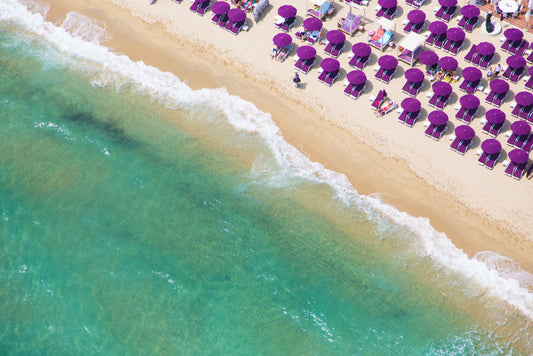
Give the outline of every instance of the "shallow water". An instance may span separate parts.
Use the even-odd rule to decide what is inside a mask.
[[[475,277],[435,262],[424,250],[420,237],[410,228],[395,221],[352,190],[346,198],[326,178],[341,179],[294,154],[290,166],[282,154],[292,149],[275,140],[276,128],[264,124],[265,115],[222,90],[192,91],[184,85],[173,88],[175,97],[152,92],[116,70],[117,56],[101,57],[109,67],[67,52],[50,43],[50,32],[38,34],[4,19],[0,24],[0,214],[0,351],[5,354],[206,354],[488,354],[527,353],[529,334],[527,319]]]

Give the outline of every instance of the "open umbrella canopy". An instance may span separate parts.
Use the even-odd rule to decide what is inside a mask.
[[[236,22],[241,22],[245,20],[246,18],[246,13],[244,10],[236,8],[235,8],[228,11],[228,17],[231,21]]]
[[[329,72],[333,72],[339,69],[340,67],[340,62],[337,60],[333,58],[325,58],[321,63],[321,67],[324,71]]]
[[[523,32],[520,30],[516,28],[510,28],[506,30],[505,30],[504,34],[505,38],[509,40],[510,41],[518,41],[522,39],[523,37]]]
[[[321,20],[317,18],[311,17],[304,20],[303,23],[304,28],[308,31],[318,31],[322,28],[323,24]]]
[[[498,140],[494,139],[488,139],[484,141],[483,141],[481,145],[481,150],[482,148],[483,152],[490,155],[498,153],[501,151],[501,144]]]
[[[353,85],[359,85],[365,83],[367,79],[365,73],[362,71],[358,70],[354,70],[354,71],[349,72],[346,77],[349,83]]]
[[[471,140],[475,135],[475,131],[470,126],[466,125],[461,125],[455,128],[455,136],[461,140]]]
[[[378,4],[382,7],[386,9],[395,7],[396,5],[397,7],[397,0],[378,0]]]
[[[363,42],[358,42],[360,43],[355,43],[352,47],[352,51],[356,56],[363,57],[369,56],[371,52],[371,48],[368,44]]]
[[[423,51],[419,56],[419,60],[422,64],[430,66],[437,64],[437,63],[439,59],[438,55],[434,52],[432,51]]]
[[[428,27],[429,31],[434,35],[440,35],[446,32],[448,28],[448,25],[445,23],[441,21],[433,21]]]
[[[297,10],[294,6],[290,5],[283,5],[278,8],[278,15],[284,18],[291,18],[296,16],[297,12]]]
[[[306,46],[302,46],[297,49],[297,53],[298,57],[304,60],[310,59],[315,57],[316,55],[316,51],[314,47],[309,46],[305,45]]]
[[[509,85],[505,80],[501,79],[495,79],[490,82],[490,89],[494,91],[495,93],[499,93],[499,94],[507,92],[509,89]]]
[[[273,42],[276,46],[280,47],[284,47],[289,46],[292,42],[292,38],[289,34],[285,33],[277,33],[273,38]]]
[[[470,82],[476,81],[481,79],[482,75],[482,71],[475,67],[466,67],[468,68],[464,68],[462,72],[462,77],[463,75],[464,79]]]
[[[405,78],[412,83],[417,83],[423,81],[424,77],[424,73],[419,69],[415,68],[410,68],[405,71]]]
[[[533,94],[529,92],[524,92],[520,92],[519,93],[515,95],[515,100],[518,105],[523,106],[529,106],[533,105]]]
[[[504,122],[506,117],[505,113],[502,111],[498,109],[491,109],[487,111],[485,116],[488,122],[492,124],[499,124]]]
[[[419,111],[421,107],[421,105],[420,101],[414,98],[408,98],[410,97],[406,98],[402,101],[401,106],[404,110],[405,112],[410,113],[414,113]]]
[[[446,124],[448,120],[448,118],[447,114],[442,111],[433,111],[428,115],[428,119],[430,123],[436,126],[440,126]]]
[[[407,16],[408,20],[415,24],[423,23],[424,22],[426,18],[426,14],[421,10],[413,10],[409,12]]]
[[[398,61],[394,56],[390,55],[385,55],[381,57],[380,57],[378,61],[379,66],[385,70],[392,70],[396,68],[398,64]]]
[[[452,90],[452,86],[449,83],[440,81],[442,82],[437,82],[433,84],[432,88],[435,94],[439,96],[445,96],[451,94]]]
[[[517,148],[510,151],[508,155],[510,160],[514,163],[516,164],[520,164],[525,163],[527,162],[529,158],[529,154],[525,151]]]
[[[211,8],[212,12],[216,15],[220,15],[225,14],[229,11],[230,7],[230,4],[224,1],[218,1],[214,3]]]
[[[460,98],[460,103],[463,108],[467,110],[473,110],[478,108],[480,104],[480,100],[474,95],[465,95]]]
[[[461,8],[461,15],[462,15],[466,18],[473,18],[479,16],[480,12],[479,8],[477,6],[473,5],[466,5]]]
[[[443,7],[449,7],[456,6],[457,4],[457,0],[439,0],[439,4]]]
[[[446,35],[447,39],[453,42],[461,41],[464,40],[465,36],[465,32],[461,29],[457,27],[453,27],[455,28],[451,28],[446,31]]]
[[[440,59],[438,63],[442,70],[447,71],[453,71],[457,68],[458,64],[458,62],[455,58],[448,56]]]
[[[528,135],[531,131],[531,127],[527,122],[523,121],[514,121],[510,126],[511,129],[514,134],[519,136],[523,136]]]
[[[326,40],[333,44],[340,44],[345,42],[346,37],[344,33],[342,31],[338,30],[330,30],[326,35]]]
[[[478,44],[477,49],[476,49],[479,54],[483,56],[487,56],[491,55],[495,53],[495,48],[493,44],[489,42],[482,42]]]
[[[509,67],[514,69],[521,68],[525,67],[526,63],[526,60],[520,55],[513,55],[509,57],[508,57],[506,61]]]

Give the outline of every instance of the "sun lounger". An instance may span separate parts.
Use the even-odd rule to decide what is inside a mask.
[[[291,18],[286,19],[282,25],[281,25],[280,29],[285,32],[288,32],[293,26],[296,21],[296,19],[295,17],[291,17]]]
[[[436,36],[434,34],[430,34],[427,38],[426,40],[426,44],[429,45],[433,45],[436,39]]]
[[[419,92],[423,85],[423,82],[417,82],[419,83],[414,83],[409,90],[409,92],[408,94],[413,97],[417,97],[416,96]]]
[[[404,26],[403,31],[407,33],[411,32],[411,31],[413,27],[413,23],[410,21]]]
[[[324,71],[322,71],[318,77],[318,81],[322,82],[322,84],[325,80],[328,74],[328,72]]]
[[[396,71],[396,69],[392,70],[386,70],[381,78],[381,81],[387,84],[389,83],[391,79],[394,75]]]
[[[439,140],[442,136],[446,129],[447,125],[445,124],[443,125],[439,125],[435,127],[435,129],[432,134],[432,138],[435,140]]]
[[[533,134],[530,134],[529,136],[524,143],[522,147],[523,150],[527,152],[530,152],[533,146]]]
[[[461,141],[458,146],[456,152],[462,155],[464,155],[468,149],[471,145],[473,141],[473,140],[469,139],[471,140],[461,140]]]
[[[424,133],[426,136],[431,138],[436,128],[436,126],[430,123],[426,129]]]
[[[507,91],[506,93],[499,93],[495,95],[493,100],[492,101],[492,105],[497,106],[495,107],[500,107],[503,102],[505,99],[507,95]]]
[[[444,43],[443,47],[442,45],[442,50],[447,51],[445,52],[449,52],[453,43],[452,41],[446,40]]]
[[[524,72],[524,68],[522,67],[523,68],[518,68],[513,71],[512,72],[509,77],[508,79],[513,83],[517,83]]]
[[[527,164],[527,162],[524,163],[515,165],[512,175],[513,178],[519,180],[523,175],[525,171]]]
[[[420,115],[420,111],[413,113],[408,113],[406,118],[405,123],[408,127],[413,127]]]
[[[385,72],[385,70],[384,69],[380,67],[378,71],[376,72],[375,77],[376,79],[381,80]]]
[[[503,43],[501,47],[501,48],[503,51],[508,52],[509,46],[510,48],[511,41],[506,39]]]
[[[507,166],[504,172],[504,174],[508,176],[512,176],[513,173],[516,168],[516,165],[511,161]],[[504,163],[505,165],[505,162]]]
[[[462,39],[461,41],[457,41],[453,42],[450,49],[450,53],[453,55],[455,55],[459,52],[462,47],[464,43],[464,42]]]
[[[454,151],[457,151],[458,147],[462,140],[457,137],[454,136],[453,139],[452,143],[450,145],[450,149]]]
[[[488,133],[490,136],[495,138],[500,132],[503,127],[503,123],[498,123],[500,124],[494,124],[490,125]]]
[[[455,116],[457,119],[462,120],[466,113],[466,111],[462,106],[458,111]]]
[[[531,106],[526,106],[528,107],[522,107],[520,111],[518,116],[522,119],[528,121],[529,117],[531,116],[532,110]]]
[[[365,90],[366,86],[365,84],[361,84],[357,86],[356,86],[354,90],[352,92],[350,96],[351,97],[354,99],[357,99],[364,90]]]
[[[403,86],[401,90],[401,91],[405,93],[409,93],[410,87],[411,89],[412,84],[411,82],[407,80]]]
[[[445,12],[446,8],[441,6],[437,11],[435,14],[435,17],[438,19],[442,19],[443,16]]]
[[[385,10],[382,6],[376,13],[376,15],[375,13],[376,18],[380,18],[384,16],[385,12]]]
[[[328,42],[323,51],[327,54],[330,55],[333,48],[333,44]]]
[[[530,64],[532,64],[533,62],[533,51],[527,56],[526,61]]]
[[[449,94],[444,96],[439,96],[439,97],[435,105],[436,108],[441,110],[445,109],[444,108],[447,104],[450,98]]]
[[[405,123],[408,115],[408,113],[404,111],[402,111],[398,118],[398,121],[402,123]]]
[[[483,69],[487,69],[489,65],[492,61],[494,57],[493,53],[492,55],[487,56],[483,56],[480,61],[479,64],[479,66]]]
[[[397,12],[397,7],[393,7],[393,8],[386,9],[384,12],[383,17],[389,20],[391,20]]]
[[[450,20],[454,15],[457,8],[456,6],[452,6],[452,7],[447,8],[442,17],[442,20],[445,22],[449,22]]]
[[[433,44],[435,47],[440,48],[443,46],[444,42],[446,39],[446,35],[444,34],[437,36]]]
[[[495,154],[487,155],[487,156],[484,162],[484,166],[487,168],[492,170],[494,167],[500,156],[500,152],[499,152]]]
[[[196,11],[197,14],[201,16],[203,16],[207,11],[211,5],[210,1],[205,1],[207,2],[200,3],[197,8]]]
[[[466,91],[467,87],[468,87],[469,81],[465,79],[464,78],[459,87],[459,90],[464,91]]]
[[[490,103],[492,103],[494,99],[496,94],[491,90],[489,94],[487,96],[485,100],[485,102]]]
[[[387,95],[386,91],[384,90],[380,90],[377,95],[376,97],[371,104],[371,108],[374,110],[376,110],[380,107],[384,100]]]
[[[466,112],[462,119],[462,121],[468,124],[470,124],[472,120],[473,120],[476,115],[478,111],[478,109],[475,109],[471,110],[466,110]]]
[[[300,69],[304,74],[307,74],[314,65],[316,62],[315,58],[311,58],[313,59],[310,59],[303,61],[303,63]]]
[[[195,12],[196,12],[200,3],[198,0],[195,0],[191,6],[189,8],[190,11]]]
[[[526,83],[525,86],[526,89],[533,90],[533,76],[531,76]]]
[[[438,100],[439,96],[435,94],[433,94],[429,101],[429,105],[433,107],[435,107],[436,104]]]
[[[330,53],[331,56],[335,58],[337,58],[341,53],[344,49],[345,47],[345,43],[341,43],[333,45],[333,47]]]
[[[419,34],[422,30],[424,26],[424,22],[420,22],[422,23],[415,24],[412,26],[411,31],[416,33]]]
[[[477,24],[478,22],[479,17],[475,17],[468,20],[465,25],[464,28],[465,31],[471,33]]]
[[[465,61],[469,62],[473,62],[472,61],[474,57],[477,53],[477,45],[472,45],[468,53],[464,56]],[[475,56],[478,57],[480,56]]]

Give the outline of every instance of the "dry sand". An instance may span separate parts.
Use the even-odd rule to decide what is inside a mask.
[[[291,31],[292,36],[305,17],[306,0],[287,1],[273,0],[257,24],[248,16],[249,31],[234,36],[210,23],[211,13],[201,17],[189,11],[190,2],[185,0],[180,5],[170,0],[159,0],[151,6],[148,0],[53,0],[47,19],[60,24],[68,12],[75,11],[92,18],[104,21],[111,38],[103,44],[131,57],[175,74],[194,88],[209,87],[226,87],[229,92],[254,103],[262,110],[270,113],[288,141],[310,157],[328,168],[345,174],[361,194],[379,193],[384,201],[414,216],[428,217],[435,228],[446,233],[456,245],[472,256],[478,252],[490,250],[511,258],[533,273],[533,237],[528,224],[533,221],[530,200],[533,195],[533,183],[523,177],[519,182],[504,175],[501,159],[492,172],[478,165],[476,151],[482,141],[490,137],[481,132],[480,120],[484,110],[470,123],[477,133],[474,143],[464,157],[451,151],[449,137],[460,122],[454,118],[454,107],[463,93],[458,90],[459,82],[453,84],[454,93],[445,111],[450,118],[446,133],[438,143],[424,136],[422,122],[431,110],[426,93],[431,92],[428,80],[417,97],[423,104],[423,116],[412,129],[397,122],[396,111],[377,119],[370,107],[369,97],[383,87],[395,101],[400,102],[407,96],[399,91],[404,82],[403,72],[410,67],[402,62],[393,80],[387,85],[373,79],[373,69],[379,56],[386,54],[398,55],[396,50],[388,49],[382,53],[373,49],[370,63],[364,70],[369,80],[366,90],[356,102],[343,94],[343,81],[347,72],[353,69],[347,65],[351,44],[368,41],[367,32],[358,32],[347,39],[346,49],[340,56],[341,76],[331,88],[317,82],[318,65],[302,78],[304,89],[296,89],[291,82],[295,52],[283,63],[271,60],[272,38],[278,31],[273,25],[278,6],[289,2],[298,8],[297,26]],[[497,37],[486,37],[479,26],[467,37],[465,47],[484,41],[492,41],[499,48]],[[349,11],[347,5],[336,0],[337,15],[324,21],[326,30],[336,29],[337,16],[344,16]],[[503,133],[516,118],[510,117],[510,98],[500,108],[507,113],[507,122],[498,138],[507,153],[512,149],[505,144]],[[411,9],[399,2],[402,7],[396,19],[396,42],[404,36],[401,23]],[[366,30],[378,27],[373,10],[377,2],[371,2],[366,11]],[[429,0],[421,7],[427,14],[426,24],[435,19],[432,10],[438,1]],[[466,51],[464,47],[456,57],[460,69],[470,65],[463,60]],[[511,92],[515,94],[523,90],[523,81],[511,85]],[[496,60],[503,64],[508,55],[498,50]],[[484,108],[488,110],[492,107],[483,102],[485,95],[477,92]],[[321,45],[316,45],[319,58],[325,58]],[[440,58],[448,54],[440,50],[434,49]],[[302,43],[293,37],[293,45]],[[448,26],[456,26],[453,18]]]

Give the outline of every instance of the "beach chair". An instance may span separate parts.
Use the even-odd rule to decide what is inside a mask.
[[[199,0],[195,0],[189,8],[190,11],[195,12],[196,12],[200,3],[200,1]]]
[[[531,76],[528,80],[524,86],[525,88],[529,90],[533,90],[533,76]]]
[[[427,37],[426,42],[427,45],[431,45],[431,47],[434,43],[436,39],[436,36],[434,34],[430,33],[431,34]]]
[[[439,96],[436,103],[435,102],[435,107],[440,110],[443,110],[444,108],[447,104],[450,98],[449,94],[444,96]]]
[[[384,12],[383,17],[389,20],[390,20],[394,17],[397,12],[397,7],[393,7],[393,8],[386,9]]]
[[[328,72],[324,71],[323,71],[319,74],[318,79],[318,81],[324,83],[325,80],[328,74]]]
[[[242,22],[238,22],[234,23],[230,30],[230,31],[233,35],[237,35],[243,28],[245,24],[245,21],[240,21]]]
[[[416,33],[419,34],[422,30],[424,26],[424,22],[422,22],[420,23],[414,24],[411,29],[411,31]]]
[[[434,131],[435,131],[436,127],[437,126],[430,123],[429,124],[424,132],[425,136],[429,137],[431,138]]]
[[[423,82],[417,82],[419,83],[414,83],[409,90],[409,92],[408,94],[412,97],[416,97],[416,96],[419,92],[423,85]]]
[[[429,101],[429,105],[433,107],[435,107],[437,102],[439,98],[439,96],[435,94],[433,94],[430,99]]]
[[[477,54],[477,45],[472,45],[468,53],[464,56],[465,61],[470,62],[472,62],[473,57]],[[480,56],[475,56],[478,57]]]
[[[352,92],[351,91],[350,97],[354,99],[357,99],[364,90],[366,87],[366,85],[365,84],[361,84],[357,86],[356,86]]]
[[[525,163],[515,165],[515,167],[512,173],[512,177],[515,179],[520,180],[526,170],[527,162]]]
[[[300,69],[304,74],[307,74],[314,65],[316,62],[316,58],[311,58],[313,59],[304,60],[302,65]]]
[[[281,24],[280,29],[285,32],[287,32],[292,28],[296,21],[296,17],[290,17],[292,18],[288,18]]]
[[[458,146],[456,152],[462,155],[464,155],[468,149],[471,145],[473,141],[472,139],[468,140],[461,140],[461,141]]]
[[[488,155],[487,155],[486,159],[484,162],[484,167],[485,167],[492,170],[494,167],[500,156],[500,152],[497,152],[499,153]]]
[[[380,67],[378,71],[376,72],[375,77],[377,79],[381,81],[383,76],[385,72],[385,70],[384,69]]]
[[[381,78],[381,81],[387,84],[389,83],[391,79],[394,75],[396,73],[396,69],[392,70],[386,70]]]
[[[524,68],[522,67],[523,68],[518,68],[513,71],[512,72],[508,78],[511,82],[516,84],[520,79],[520,78],[524,72]]]
[[[438,140],[441,138],[445,131],[447,126],[445,123],[444,125],[440,125],[436,126],[434,131],[432,133],[432,137],[434,140]]]
[[[450,136],[450,140],[452,140],[452,142],[449,147],[452,150],[456,152],[462,140],[457,137],[454,134],[451,138]]]
[[[479,18],[477,17],[473,18],[472,18],[467,21],[466,22],[465,26],[463,27],[466,32],[471,33],[477,24]]]
[[[420,116],[420,111],[413,113],[408,113],[406,118],[405,120],[405,124],[409,127],[413,127],[417,120]]]
[[[447,22],[449,22],[454,15],[456,11],[457,7],[455,6],[453,6],[446,9],[442,17],[442,21]]]
[[[333,86],[332,85],[339,76],[339,70],[335,70],[337,71],[329,72],[324,81],[324,85],[325,84],[329,86]]]
[[[478,109],[474,109],[472,110],[466,110],[466,111],[462,119],[463,122],[469,125],[476,115],[478,111]]]
[[[494,57],[494,54],[486,56],[482,56],[481,60],[479,62],[479,66],[483,69],[487,69],[490,64],[492,61]]]
[[[399,116],[397,120],[401,123],[406,123],[404,122],[408,119],[407,118],[408,113],[404,111],[402,111]]]
[[[463,46],[464,42],[462,39],[461,41],[457,41],[453,42],[449,51],[452,55],[457,55],[457,54]]]
[[[460,120],[462,120],[466,113],[466,109],[465,109],[462,107],[461,107],[456,114],[455,117],[456,118]]]
[[[338,57],[344,49],[345,47],[345,43],[338,43],[340,44],[335,44],[330,52],[330,55],[334,58],[338,58]]]
[[[522,147],[523,150],[527,152],[530,152],[533,146],[533,134],[530,134],[524,143]]]
[[[203,16],[207,11],[210,7],[211,6],[211,2],[209,1],[205,1],[201,3],[200,3],[197,8],[196,11],[197,14],[201,16]]]
[[[387,95],[387,94],[385,90],[380,90],[377,95],[376,97],[371,104],[371,108],[374,110],[377,110],[382,104]]]
[[[494,99],[496,94],[491,90],[490,92],[485,99],[485,102],[492,104],[492,103]]]
[[[435,38],[435,40],[433,44],[435,47],[440,48],[442,47],[446,39],[446,35],[445,34],[441,34]]]
[[[533,51],[530,52],[532,53],[528,53],[530,54],[526,57],[526,61],[530,64],[532,64],[533,62]]]
[[[507,95],[507,92],[503,93],[501,93],[495,94],[494,98],[492,101],[492,105],[493,105],[499,108],[505,99]]]

